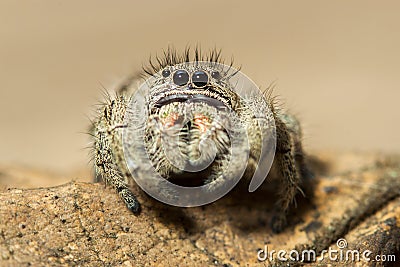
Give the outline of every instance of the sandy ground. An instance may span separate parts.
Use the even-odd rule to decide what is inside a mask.
[[[282,233],[274,233],[270,227],[274,213],[273,204],[276,200],[276,188],[269,182],[251,194],[247,190],[247,185],[238,187],[218,201],[202,207],[180,208],[163,204],[146,195],[136,185],[132,185],[132,190],[142,204],[142,213],[136,217],[129,211],[112,189],[100,184],[73,182],[54,187],[27,189],[3,189],[0,186],[0,219],[0,266],[195,266],[220,266],[225,267],[248,266],[270,266],[275,259],[275,266],[289,266],[287,262],[278,260],[272,250],[298,251],[301,256],[305,250],[313,250],[319,257],[305,266],[398,266],[400,242],[400,172],[399,157],[388,157],[380,155],[322,153],[310,163],[315,175],[304,188],[308,197],[297,197],[297,205],[288,218],[289,225]],[[56,175],[27,169],[7,168],[0,166],[0,178],[16,180],[25,177],[36,178],[39,182],[49,178],[58,179]],[[348,255],[349,250],[359,254],[359,260],[350,256],[339,257],[339,252]],[[324,250],[335,249],[337,254],[322,253],[324,260],[319,253]],[[371,263],[361,257],[366,250]],[[298,261],[292,261],[290,266],[304,266]],[[376,257],[383,255],[387,261],[375,261]],[[268,256],[259,253],[261,248],[268,252]]]
[[[237,63],[247,75],[264,88],[272,82],[276,82],[276,92],[290,109],[300,117],[304,125],[306,149],[316,149],[400,152],[398,102],[400,98],[400,63],[399,2],[395,1],[281,1],[158,1],[50,1],[4,1],[0,1],[0,162],[7,164],[21,164],[54,172],[71,173],[75,170],[90,169],[86,147],[90,139],[85,134],[94,105],[101,99],[100,91],[103,86],[111,89],[126,75],[141,68],[151,54],[159,53],[171,43],[180,49],[189,44],[199,44],[205,49],[215,47],[221,48],[228,59],[233,55]]]

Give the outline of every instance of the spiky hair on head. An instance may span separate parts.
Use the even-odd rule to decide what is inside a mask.
[[[154,57],[150,56],[148,64],[143,66],[143,70],[145,74],[149,75],[153,75],[165,67],[187,62],[194,62],[203,61],[212,62],[220,64],[224,64],[224,61],[221,56],[221,49],[212,48],[208,52],[204,52],[197,46],[194,48],[186,47],[184,51],[180,54],[173,46],[168,46],[168,48],[163,51],[161,56],[157,55]],[[233,66],[233,59],[232,57],[228,65]]]

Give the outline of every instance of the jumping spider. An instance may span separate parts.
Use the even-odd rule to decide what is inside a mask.
[[[164,178],[186,186],[198,186],[218,179],[222,181],[224,165],[229,158],[225,155],[229,152],[229,137],[223,129],[218,129],[208,112],[217,112],[221,108],[228,108],[238,112],[243,119],[250,122],[248,127],[250,148],[247,167],[243,178],[251,177],[255,170],[260,156],[260,145],[259,141],[260,129],[252,124],[252,116],[245,112],[246,106],[231,88],[235,86],[228,81],[218,69],[213,69],[214,65],[221,63],[220,51],[212,50],[208,55],[202,55],[200,51],[196,49],[193,56],[189,48],[181,56],[173,49],[168,48],[162,58],[157,57],[155,61],[150,60],[150,67],[144,68],[144,78],[158,74],[159,87],[150,96],[147,104],[149,115],[148,121],[168,126],[177,124],[182,116],[180,112],[185,105],[189,105],[196,115],[190,118],[179,133],[179,142],[175,145],[189,160],[196,159],[199,153],[198,149],[200,140],[210,131],[214,131],[212,136],[217,148],[215,161],[200,174],[195,172],[183,172],[170,164],[160,148],[160,136],[156,129],[148,123],[145,130],[145,145],[153,164],[157,170]],[[123,149],[123,143],[122,132],[124,128],[124,119],[129,109],[129,102],[137,87],[135,86],[138,76],[134,76],[119,88],[115,97],[111,97],[101,108],[92,128],[92,134],[94,138],[94,157],[96,177],[101,178],[115,189],[130,210],[136,214],[140,212],[140,204],[128,187],[129,182],[133,181],[131,173],[128,169]],[[298,192],[302,192],[300,187],[304,173],[306,169],[301,142],[301,131],[299,123],[293,116],[280,111],[268,91],[265,95],[275,123],[276,131],[276,149],[272,169],[280,179],[278,194],[277,208],[280,212],[273,221],[272,226],[274,231],[281,231],[286,224],[286,215]],[[188,62],[210,62],[207,68],[190,69],[186,66]],[[164,83],[173,84],[167,90]]]

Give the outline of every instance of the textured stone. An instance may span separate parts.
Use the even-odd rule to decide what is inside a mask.
[[[257,252],[267,245],[269,250],[315,249],[318,253],[325,249],[338,249],[335,242],[340,238],[345,238],[348,243],[347,249],[371,250],[373,255],[395,255],[398,263],[400,259],[400,157],[369,154],[350,154],[319,153],[310,160],[316,175],[308,191],[314,193],[314,197],[298,198],[297,208],[290,217],[290,225],[283,233],[274,234],[269,226],[273,216],[274,188],[272,183],[268,183],[262,190],[251,193],[246,193],[246,186],[237,187],[227,196],[210,205],[196,208],[179,208],[167,206],[148,197],[137,188],[132,188],[143,204],[142,213],[138,216],[131,214],[113,191],[102,184],[94,184],[82,182],[71,182],[54,187],[26,189],[19,183],[17,188],[10,188],[10,175],[18,176],[15,168],[1,168],[0,183],[3,189],[0,193],[0,265],[66,265],[98,266],[102,265],[143,266],[246,266],[284,265],[288,263],[268,260],[262,262],[257,259]],[[307,263],[312,266],[329,264],[343,266],[343,262],[332,262],[326,257],[321,261]],[[38,171],[31,172],[25,168],[20,174],[38,180]],[[371,266],[375,263],[361,262],[356,263],[346,262],[349,265]]]

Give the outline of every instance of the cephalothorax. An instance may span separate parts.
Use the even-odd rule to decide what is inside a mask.
[[[131,169],[139,169],[144,160],[148,160],[162,178],[180,186],[194,187],[205,185],[208,191],[218,190],[238,173],[249,180],[256,171],[258,165],[266,164],[262,151],[264,136],[273,135],[275,155],[273,162],[273,168],[281,179],[277,205],[281,213],[274,222],[273,228],[279,232],[285,224],[286,213],[296,194],[300,189],[302,174],[305,169],[301,140],[300,126],[295,118],[278,110],[271,95],[267,93],[264,98],[256,95],[243,98],[234,87],[240,86],[237,81],[232,83],[232,78],[239,71],[231,71],[231,65],[224,69],[219,52],[214,50],[204,57],[197,49],[192,59],[189,49],[180,56],[173,49],[168,49],[162,58],[156,58],[156,63],[150,61],[150,68],[145,69],[145,77],[152,77],[147,83],[148,89],[144,98],[144,113],[136,112],[131,106],[135,93],[139,90],[135,83],[136,79],[131,79],[120,88],[114,98],[110,98],[101,110],[93,126],[94,146],[94,157],[96,174],[117,190],[129,209],[136,213],[140,212],[140,204],[129,189],[128,184],[137,173]],[[242,146],[243,153],[249,153],[243,173],[235,164],[235,146]],[[140,145],[142,141],[146,157],[131,157]],[[238,134],[240,127],[246,130],[246,143]],[[132,127],[134,133],[124,134],[124,129]],[[152,186],[157,186],[155,181]]]

